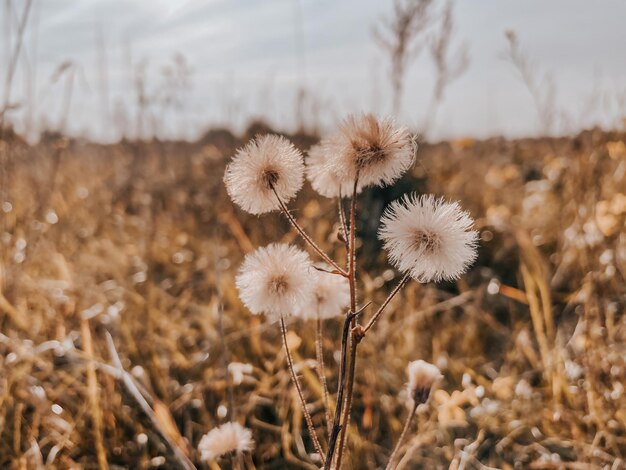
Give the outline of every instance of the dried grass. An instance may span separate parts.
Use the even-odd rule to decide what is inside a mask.
[[[195,144],[159,142],[98,146],[51,136],[33,148],[10,136],[2,145],[7,200],[13,206],[2,214],[2,294],[0,301],[0,466],[4,468],[177,468],[181,460],[174,448],[199,465],[194,449],[201,435],[230,416],[252,427],[257,445],[254,455],[244,457],[244,468],[316,468],[309,457],[312,447],[286,368],[277,325],[265,325],[243,309],[233,285],[233,275],[245,252],[272,239],[297,240],[278,213],[258,220],[233,211],[222,185],[225,158],[231,155],[238,139],[208,139]],[[433,192],[461,200],[477,220],[482,235],[480,261],[459,283],[436,286],[409,285],[362,346],[355,385],[354,428],[350,431],[348,468],[383,467],[407,414],[403,401],[406,363],[419,357],[439,365],[446,374],[441,389],[434,393],[429,410],[418,414],[419,434],[410,435],[399,468],[626,468],[622,458],[626,450],[625,345],[626,265],[625,204],[620,204],[626,185],[625,135],[592,131],[567,139],[460,141],[423,147],[417,168],[393,190],[379,190],[363,197],[361,258],[381,275],[365,279],[362,291],[368,295],[392,281],[373,233],[382,204],[408,188]],[[322,431],[324,409],[322,388],[315,370],[315,326],[291,322],[289,339],[314,420]],[[343,249],[324,215],[335,207],[309,201],[307,190],[296,202],[294,214],[328,251]],[[331,394],[335,392],[337,358],[329,352],[338,345],[339,323],[326,326],[326,366]],[[124,382],[106,341],[110,332],[123,369],[155,414],[149,417]],[[237,383],[224,367],[229,362],[250,363],[254,369]],[[298,145],[307,148],[315,139],[295,136]]]

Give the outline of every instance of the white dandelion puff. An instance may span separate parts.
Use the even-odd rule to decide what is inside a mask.
[[[350,116],[341,124],[339,133],[329,139],[329,147],[332,151],[332,159],[330,164],[335,173],[353,182],[358,172],[360,184],[364,187],[369,186],[383,186],[391,184],[403,175],[411,166],[414,162],[415,153],[410,134],[406,128],[399,126],[390,118],[378,119],[370,113],[358,116]]]
[[[410,397],[418,404],[425,403],[429,396],[432,388],[435,383],[443,377],[438,367],[423,360],[415,360],[417,361],[410,362],[407,369],[408,373],[408,392]]]
[[[202,437],[198,445],[201,460],[206,461],[212,461],[217,459],[222,456],[234,453],[238,454],[251,451],[254,447],[254,442],[251,431],[236,422],[228,422],[210,431]]]
[[[347,278],[328,272],[322,271],[318,271],[315,277],[312,293],[312,306],[310,310],[305,311],[308,318],[314,318],[329,319],[343,314],[350,301],[349,284]],[[322,269],[331,270],[330,266],[324,265]]]
[[[390,204],[382,217],[378,236],[384,243],[390,262],[403,272],[408,273],[419,282],[425,282],[458,279],[477,257],[476,249],[478,233],[472,229],[473,221],[469,214],[461,209],[458,203],[448,203],[431,195],[423,196],[412,194]]]
[[[332,157],[333,147],[330,141],[326,140],[319,144],[310,147],[306,160],[306,175],[312,187],[316,192],[325,197],[330,198],[351,196],[354,182],[345,176],[337,172],[332,163]],[[361,192],[362,184],[358,184],[357,192]]]
[[[247,212],[257,215],[280,209],[274,191],[285,204],[296,195],[303,185],[304,173],[304,166],[302,154],[284,137],[273,135],[266,135],[258,137],[239,150],[226,168],[224,179],[228,194],[234,202]]]
[[[264,313],[273,316],[287,315],[300,312],[306,307],[310,306],[312,290],[316,275],[308,254],[294,246],[274,243],[247,254],[236,278],[236,284],[239,291],[240,298],[246,307],[254,314]]]

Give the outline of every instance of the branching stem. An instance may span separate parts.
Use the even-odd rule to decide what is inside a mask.
[[[410,279],[410,274],[407,273],[401,280],[394,289],[388,296],[375,313],[363,329],[363,334],[367,333],[367,332],[376,322],[382,314],[384,310],[396,294],[407,284]]]
[[[286,206],[279,196],[274,187],[272,185],[272,190],[276,197],[281,210],[285,215],[291,224],[296,230],[307,244],[315,251],[319,254],[322,259],[334,268],[336,272],[332,272],[348,278],[348,273],[343,269],[322,250],[302,228],[291,214]]]
[[[342,410],[341,428],[339,434],[339,444],[337,450],[336,468],[340,470],[345,445],[346,437],[349,426],[356,366],[356,352],[359,341],[355,335],[349,335],[350,343],[350,356],[348,374],[346,378],[344,378],[342,383],[346,386],[345,397],[345,403],[339,401],[344,398],[338,396],[337,403],[337,408]],[[350,211],[350,226],[348,258],[348,278],[350,290],[350,312],[357,312],[356,283],[356,209],[358,181],[358,173],[354,181]],[[353,333],[357,324],[357,315],[353,314],[348,322],[344,326],[344,330],[348,327]],[[345,354],[346,350],[342,341],[342,350]],[[345,364],[345,356],[343,360]]]

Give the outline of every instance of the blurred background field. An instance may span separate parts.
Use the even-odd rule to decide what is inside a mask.
[[[172,94],[140,94],[151,87],[135,58],[127,85],[136,106],[126,114],[86,117],[77,98],[81,72],[76,62],[57,63],[56,86],[64,84],[49,102],[52,120],[28,119],[31,102],[13,97],[28,89],[23,61],[35,63],[27,28],[46,22],[40,2],[6,2],[3,11],[8,41],[7,65],[5,90],[0,143],[0,467],[5,468],[178,468],[167,440],[174,442],[202,469],[195,447],[203,433],[232,418],[252,428],[257,449],[243,461],[246,468],[316,468],[309,455],[311,447],[285,365],[278,328],[247,312],[238,299],[233,277],[245,253],[275,240],[301,243],[280,213],[257,218],[244,214],[229,201],[222,182],[225,165],[236,149],[261,132],[282,132],[305,152],[334,121],[311,111],[323,101],[288,102],[307,119],[251,119],[256,113],[235,108],[236,119],[226,122],[226,104],[208,132],[178,135],[171,130],[184,125],[184,101],[177,103],[178,92],[188,88],[179,72],[189,63],[179,58],[170,83]],[[497,26],[501,49],[524,97],[535,137],[466,137],[464,133],[446,130],[447,109],[441,96],[441,120],[422,120],[403,99],[399,115],[410,123],[424,123],[416,165],[393,189],[373,189],[359,198],[359,264],[369,272],[360,286],[362,299],[381,303],[395,278],[375,237],[379,216],[387,203],[408,191],[431,192],[458,201],[474,216],[481,237],[478,261],[459,282],[439,285],[410,284],[362,346],[355,388],[356,398],[348,468],[382,468],[404,424],[406,363],[419,357],[438,365],[446,376],[418,420],[419,433],[411,434],[401,468],[449,468],[626,469],[626,210],[626,135],[619,93],[589,86],[589,110],[604,110],[603,118],[570,126],[540,68],[528,55],[516,33],[503,34],[507,24]],[[317,198],[308,184],[292,205],[295,215],[327,250],[341,256],[332,201]],[[290,321],[290,337],[316,423],[323,422],[321,387],[314,372],[314,329],[309,323]],[[335,390],[340,320],[325,324],[330,389]],[[120,375],[116,354],[155,414],[147,416]],[[76,122],[114,122],[118,130],[107,135],[77,131]],[[383,74],[383,102],[392,104],[399,85]],[[470,92],[448,76],[443,86],[462,97]],[[444,63],[472,68],[471,53],[466,64],[444,53]],[[411,89],[411,73],[402,75],[401,90]],[[435,1],[438,32],[445,10]],[[384,24],[377,16],[365,27]],[[342,104],[336,114],[351,110]],[[391,7],[384,18],[395,18]]]
[[[247,137],[214,130],[198,143],[126,143],[104,146],[52,137],[31,148],[12,136],[10,166],[5,169],[5,188],[12,196],[12,208],[3,207],[2,448],[3,464],[27,468],[43,458],[63,469],[74,463],[95,467],[94,429],[98,429],[110,464],[133,467],[157,466],[167,451],[153,427],[116,378],[98,371],[95,380],[100,392],[91,397],[87,354],[91,348],[98,362],[111,363],[104,332],[112,333],[126,368],[150,392],[177,431],[191,444],[232,412],[254,429],[258,447],[254,459],[261,468],[281,468],[289,462],[296,468],[307,460],[299,434],[302,421],[284,365],[277,328],[262,323],[242,308],[233,285],[233,275],[245,252],[273,240],[296,240],[279,213],[258,220],[232,208],[221,182],[225,160]],[[411,284],[363,349],[361,373],[357,375],[357,421],[364,440],[355,436],[353,468],[363,468],[358,462],[382,463],[403,418],[402,395],[407,361],[421,356],[445,370],[443,388],[434,394],[432,411],[420,416],[420,434],[411,442],[409,463],[430,467],[465,462],[471,469],[478,461],[494,467],[559,468],[566,462],[578,462],[578,468],[619,468],[624,445],[624,283],[626,248],[623,226],[626,214],[624,134],[589,131],[568,139],[461,141],[422,147],[417,167],[400,185],[460,199],[476,218],[481,234],[480,261],[458,285],[426,286]],[[383,191],[363,198],[361,259],[377,274],[362,285],[364,297],[393,279],[368,225],[390,195]],[[331,203],[318,203],[309,189],[296,201],[297,213],[324,245],[341,249],[324,214],[334,209]],[[293,339],[299,357],[310,362],[314,356],[312,325],[292,323]],[[319,390],[315,374],[303,374],[312,390]],[[314,138],[295,135],[292,139],[305,148]],[[323,414],[319,397],[311,394],[319,418]],[[334,334],[340,329],[339,320],[326,328]]]

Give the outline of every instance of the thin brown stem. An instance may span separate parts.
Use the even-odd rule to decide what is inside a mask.
[[[343,240],[347,253],[349,253],[348,229],[345,213],[344,207],[341,194],[341,189],[338,198],[338,210],[341,227],[342,232],[343,236]]]
[[[292,355],[287,341],[286,326],[282,314],[280,318],[281,334],[287,358],[288,366],[291,376],[293,382],[299,397],[301,406],[310,435],[316,450],[322,460],[324,460],[325,456],[323,452],[309,412],[304,397],[301,386],[294,369]]]
[[[339,441],[336,465],[337,470],[341,468],[342,459],[345,448],[347,432],[350,422],[351,415],[354,380],[356,368],[356,356],[358,343],[353,334],[351,335],[350,342],[350,358],[347,381],[346,382],[346,400],[343,409],[342,425],[340,434]]]
[[[356,275],[355,271],[356,253],[355,245],[356,239],[356,202],[358,179],[358,173],[354,183],[350,211],[350,226],[349,249],[348,272],[350,288],[351,310],[352,312],[356,312]],[[352,320],[355,322],[356,318]]]
[[[332,429],[329,396],[325,371],[325,367],[323,353],[323,345],[322,320],[318,311],[316,322],[316,348],[317,370],[322,387],[323,397],[328,434],[330,435]]]
[[[353,334],[350,335],[350,357],[348,375],[346,381],[346,400],[343,406],[343,414],[337,453],[336,468],[340,470],[344,451],[347,433],[349,427],[352,404],[354,382],[356,366],[356,357],[357,347],[360,340],[354,334],[355,327],[358,325],[357,315],[353,315],[350,324],[350,330]],[[354,181],[350,211],[350,227],[349,250],[348,276],[350,291],[350,298],[351,312],[356,312],[356,306],[357,302],[356,293],[356,202],[358,182],[358,174]]]
[[[347,277],[347,273],[318,246],[297,222],[277,193],[274,187],[272,185],[272,190],[276,197],[281,210],[285,215],[291,224],[296,230],[307,244],[308,244],[319,254],[322,259],[334,268],[336,272],[332,273],[343,275],[341,276]]]
[[[354,314],[348,311],[344,324],[342,335],[338,382],[338,388],[334,419],[329,439],[329,443],[327,457],[325,463],[324,469],[329,470],[331,469],[334,452],[341,427],[340,422],[342,414],[342,409],[344,402],[344,396],[346,372],[346,366],[347,348],[351,323]]]
[[[417,400],[413,400],[413,405],[405,423],[404,427],[400,436],[386,466],[385,470],[392,470],[394,461],[396,460],[397,456],[402,444],[406,437],[408,433],[414,417],[418,404]]]
[[[410,274],[407,273],[401,280],[394,289],[388,296],[375,313],[363,329],[363,334],[367,333],[367,332],[376,322],[382,314],[384,310],[396,294],[407,284],[410,279]]]

